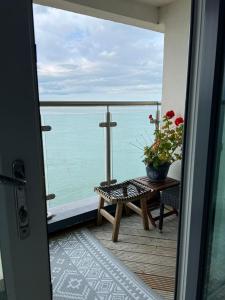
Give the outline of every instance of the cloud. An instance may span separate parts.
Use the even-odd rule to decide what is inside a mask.
[[[37,47],[39,90],[41,100],[150,100],[160,100],[162,88],[163,46],[163,34],[151,31],[113,22],[64,11],[57,9],[34,5],[34,13],[35,35]]]
[[[116,52],[114,51],[107,51],[105,50],[101,52],[100,55],[104,57],[108,57],[108,58],[112,57],[116,55]]]

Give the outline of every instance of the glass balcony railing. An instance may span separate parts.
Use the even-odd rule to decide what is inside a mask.
[[[97,207],[97,198],[94,192],[94,187],[100,185],[107,185],[144,175],[145,169],[143,162],[143,149],[145,145],[152,143],[155,124],[149,124],[148,115],[159,116],[159,104],[156,102],[109,102],[41,102],[41,116],[43,129],[48,130],[43,132],[43,139],[46,185],[47,194],[55,194],[55,199],[48,201],[48,209],[59,208],[63,206],[79,207],[86,206],[91,203]]]
[[[117,127],[112,130],[112,177],[116,179],[119,182],[133,178],[139,177],[145,175],[145,168],[143,162],[143,149],[145,145],[150,145],[153,141],[153,133],[155,128],[155,124],[150,124],[148,120],[149,114],[156,115],[156,107],[152,106],[131,106],[127,107],[112,107],[110,110],[114,120],[117,122]]]

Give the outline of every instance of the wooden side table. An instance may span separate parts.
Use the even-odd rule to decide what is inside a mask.
[[[134,181],[139,183],[145,185],[153,191],[151,192],[161,192],[167,189],[173,187],[181,185],[179,181],[172,178],[168,177],[163,181],[157,182],[151,182],[149,178],[146,176],[142,177],[141,177],[134,179]],[[160,211],[161,215],[154,217],[152,215],[150,211],[148,209],[148,212],[149,218],[153,226],[157,227],[156,226],[155,222],[165,217],[169,216],[173,214],[177,214],[177,210],[175,209],[172,210],[166,213],[163,212],[162,206],[164,206],[164,204],[162,203],[160,203]],[[151,198],[151,193],[150,196]]]

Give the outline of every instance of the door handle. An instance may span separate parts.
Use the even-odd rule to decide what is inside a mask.
[[[15,186],[22,186],[26,184],[26,180],[19,179],[3,175],[0,174],[0,183],[3,184]]]

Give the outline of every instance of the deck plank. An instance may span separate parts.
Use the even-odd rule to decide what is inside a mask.
[[[148,263],[149,264],[138,262],[134,262],[127,260],[121,260],[120,257],[118,257],[129,269],[136,273],[143,273],[148,274],[165,277],[169,277],[174,278],[175,276],[175,267],[171,267],[160,265]]]
[[[141,236],[134,236],[130,234],[121,234],[120,232],[118,242],[123,241],[124,243],[139,244],[145,245],[158,246],[176,249],[177,245],[177,242],[173,240],[170,240],[161,238],[156,238]],[[111,232],[107,232],[101,231],[103,232],[94,231],[93,232],[98,239],[101,240],[106,240],[110,241],[112,237],[112,233]]]
[[[176,266],[177,231],[178,223],[178,218],[174,215],[165,219],[164,224],[163,233],[160,233],[157,228],[151,227],[149,231],[144,230],[142,226],[142,221],[139,215],[132,214],[131,216],[122,218],[119,236],[119,240],[116,244],[112,242],[112,226],[107,221],[100,226],[91,226],[89,229],[102,244],[106,248],[114,254],[118,258],[133,272],[143,280],[148,285],[167,300],[174,299],[175,274]],[[154,211],[152,215],[157,215],[159,211]]]
[[[157,276],[149,274],[141,273],[136,273],[146,284],[150,285],[153,289],[157,289],[165,291],[173,292],[174,291],[175,279],[161,276]]]
[[[174,251],[174,249],[164,247],[147,245],[133,244],[129,243],[125,243],[122,241],[121,241],[118,243],[113,243],[110,241],[105,240],[101,240],[101,243],[107,248],[111,250],[118,250],[130,252],[143,253],[149,254],[150,253],[156,255],[164,256],[169,257],[176,257],[176,251]]]
[[[121,260],[128,260],[134,262],[138,262],[146,264],[147,263],[151,260],[151,264],[172,267],[174,266],[176,262],[176,258],[170,257],[169,258],[164,256],[155,255],[149,254],[143,254],[139,253],[114,250],[111,250],[112,253],[116,256],[120,257]]]
[[[133,229],[132,227],[132,236],[136,236],[149,237],[161,239],[166,240],[172,240],[176,241],[177,239],[177,232],[170,228],[165,228],[162,234],[156,229],[150,229],[150,231],[145,230],[141,229],[137,229],[134,227]],[[112,225],[110,224],[104,224],[106,225],[102,228],[100,227],[93,229],[93,231],[98,232],[107,232],[111,233],[112,231]],[[119,233],[122,234],[129,235],[131,230],[131,228],[128,226],[121,226]]]

